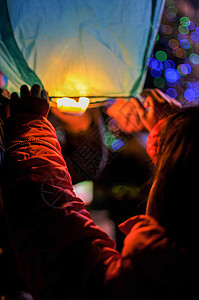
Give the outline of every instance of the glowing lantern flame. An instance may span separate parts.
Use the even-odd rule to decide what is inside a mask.
[[[65,98],[58,99],[57,102],[57,107],[61,112],[66,113],[78,115],[80,115],[84,113],[88,107],[89,103],[90,102],[88,98],[84,97],[80,97],[78,102],[75,100],[70,98],[64,97]]]

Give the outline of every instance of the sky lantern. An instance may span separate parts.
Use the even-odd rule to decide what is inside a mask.
[[[108,98],[125,97],[132,95],[138,95],[142,90],[145,79],[147,62],[152,52],[161,17],[164,4],[164,0],[61,0],[1,0],[0,5],[0,70],[8,79],[6,88],[11,91],[18,91],[22,84],[32,85],[37,83],[47,90],[51,98],[74,98],[82,97],[89,98],[91,102],[104,101]]]

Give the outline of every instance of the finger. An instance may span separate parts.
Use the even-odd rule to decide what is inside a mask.
[[[116,116],[117,114],[118,116],[118,112],[121,108],[121,107],[124,103],[124,99],[120,98],[116,98],[115,102],[108,107],[106,111],[106,112],[110,117],[115,118]]]
[[[137,99],[138,98],[133,97],[131,98],[131,102],[133,106],[137,113],[138,113],[139,117],[143,117],[142,118],[145,116],[146,110],[142,103]]]
[[[181,107],[181,105],[176,99],[172,98],[166,94],[164,94],[161,90],[157,89],[157,93],[163,98],[166,99],[164,100],[170,104],[170,105],[179,107],[180,109]]]
[[[44,90],[41,90],[41,98],[47,100],[45,101],[50,102],[49,95],[48,97],[48,92]]]
[[[128,122],[127,117],[129,113],[129,102],[128,102],[121,98],[117,98],[115,102],[107,109],[107,114],[113,119],[114,119],[118,126],[123,130],[125,125]]]
[[[11,95],[11,101],[19,101],[19,97],[17,93],[15,92],[14,91]]]
[[[31,96],[36,98],[40,98],[41,96],[41,89],[40,85],[36,84],[32,86],[31,91]]]
[[[141,94],[142,97],[145,97],[151,94],[152,89],[144,89]]]
[[[154,111],[154,106],[153,99],[150,97],[146,97],[144,104],[144,105],[137,100],[138,99],[133,98],[131,99],[132,103],[134,103],[135,108],[140,119],[144,127],[149,131],[153,128],[154,121],[153,123],[154,115],[153,117]],[[145,107],[146,105],[146,109]]]
[[[150,96],[156,101],[160,103],[165,103],[166,101],[165,97],[164,96],[165,94],[158,89],[153,89],[155,90],[151,90],[151,94]]]
[[[141,122],[139,117],[137,113],[133,110],[134,111],[130,112],[129,113],[124,115],[120,113],[116,114],[112,118],[116,123],[119,129],[126,133],[131,133],[143,129],[143,123]]]
[[[164,93],[160,90],[159,89],[155,89],[156,95],[160,98],[162,103],[165,103],[166,102],[170,104],[172,99],[172,98],[168,96],[168,95]]]
[[[164,97],[162,97],[163,92],[161,95],[159,92],[161,90],[157,89],[147,89],[142,92],[142,96],[146,97],[148,96],[152,97],[154,101],[156,101],[160,103],[164,103],[165,101]]]
[[[18,94],[15,92],[11,94],[10,105],[10,114],[11,116],[15,114],[20,111],[20,100]]]
[[[150,113],[154,112],[155,106],[157,106],[157,102],[155,101],[153,97],[149,96],[148,95],[145,99],[145,102],[143,104],[144,107],[147,112],[152,112]]]
[[[29,97],[30,95],[29,89],[27,85],[22,85],[20,89],[20,90],[21,99],[24,99]]]
[[[135,101],[126,101],[126,105],[124,108],[124,116],[122,119],[122,114],[118,119],[120,127],[124,132],[130,133],[142,130],[144,127],[142,121],[141,121],[138,113],[137,112],[137,107],[139,110],[139,100],[135,99]],[[142,107],[142,104],[141,105]]]

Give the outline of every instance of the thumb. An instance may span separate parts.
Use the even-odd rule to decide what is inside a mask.
[[[131,104],[132,102],[133,106],[141,120],[144,118],[145,118],[146,110],[142,103],[136,98],[132,97],[131,100]]]
[[[141,121],[145,128],[150,132],[154,125],[154,117],[153,113],[154,109],[154,103],[152,98],[151,97],[147,97],[145,100],[144,104],[142,104],[139,100],[135,98],[131,98],[131,101],[134,105],[137,113]]]

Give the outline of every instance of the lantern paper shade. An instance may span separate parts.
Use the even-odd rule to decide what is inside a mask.
[[[8,79],[6,88],[12,91],[18,91],[22,84],[32,85],[36,83],[40,84],[48,91],[50,96],[65,96],[69,97],[88,96],[102,96],[109,97],[126,96],[138,94],[142,90],[145,78],[147,61],[152,52],[165,0],[58,0],[0,0],[0,69]]]

